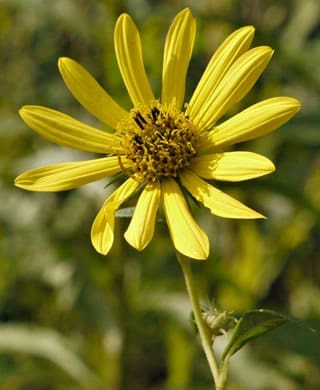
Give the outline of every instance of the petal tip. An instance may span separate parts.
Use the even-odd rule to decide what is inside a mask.
[[[13,184],[15,184],[13,185],[19,188],[22,188],[23,190],[23,185],[21,185],[19,178],[18,176],[17,179],[16,177]]]
[[[265,55],[270,58],[272,57],[275,51],[272,47],[268,46],[262,46],[263,50],[265,51]]]
[[[124,237],[129,245],[136,249],[136,250],[141,251],[145,249],[148,243],[149,242],[143,242],[140,240],[135,240],[127,231],[124,233]]]
[[[58,59],[58,64],[61,63],[63,63],[65,61],[72,60],[68,57],[64,56],[60,57]]]
[[[19,116],[23,119],[23,121],[27,123],[29,126],[28,120],[33,113],[33,108],[39,107],[41,106],[24,105],[18,111]]]
[[[92,245],[96,251],[97,252],[102,255],[104,255],[104,256],[108,254],[112,246],[113,242],[113,236],[112,239],[108,242],[102,242],[101,238],[97,237],[95,231],[94,233],[92,228],[91,233],[91,241]]]
[[[199,256],[194,258],[194,260],[198,260],[203,261],[207,260],[209,256],[209,250],[206,251],[201,254],[199,254]]]
[[[109,250],[106,249],[99,246],[95,243],[92,240],[92,244],[94,248],[96,251],[97,252],[102,255],[106,256],[108,254]]]
[[[276,166],[275,165],[271,160],[265,157],[264,157],[262,161],[265,163],[264,167],[262,167],[265,172],[265,174],[269,174],[274,172],[276,170]]]
[[[203,261],[207,260],[209,256],[209,250],[205,251],[202,253],[194,254],[196,253],[190,253],[187,251],[182,251],[176,250],[184,256],[188,257],[188,259],[192,260]]]
[[[178,251],[192,260],[201,260],[199,261],[207,260],[209,256],[209,248],[210,250],[209,240],[206,240],[205,245],[200,248],[197,248],[197,250],[189,250],[185,248],[180,248],[180,250],[176,248]]]
[[[118,20],[121,19],[127,18],[131,18],[131,16],[127,13],[125,12],[121,14],[118,18]]]
[[[267,60],[270,60],[273,55],[275,50],[272,47],[265,45],[261,46],[258,46],[252,49],[251,50],[252,53],[256,53],[254,54],[257,55],[261,58],[263,58]]]
[[[59,57],[58,62],[58,68],[61,69],[61,67],[67,63],[67,62],[72,61],[69,57]]]
[[[18,111],[19,114],[22,119],[24,115],[27,110],[27,106],[22,106]]]
[[[255,27],[252,25],[246,25],[248,26],[244,26],[237,31],[245,33],[248,37],[253,36],[255,33]]]
[[[80,66],[76,61],[68,57],[60,57],[58,60],[58,68],[60,72],[62,75],[68,70],[67,68],[71,66],[74,66],[78,65]]]
[[[117,29],[118,28],[120,24],[133,23],[134,23],[134,22],[131,16],[127,13],[122,13],[118,18],[116,22],[115,29]]]
[[[178,14],[183,15],[192,15],[192,13],[189,7],[187,7],[183,9],[177,14],[180,15]]]
[[[247,218],[250,219],[260,219],[267,220],[268,218],[264,215],[254,210],[252,210],[254,213],[251,218]]]
[[[300,111],[302,107],[302,105],[300,101],[298,99],[292,98],[292,104],[294,108],[296,113]]]

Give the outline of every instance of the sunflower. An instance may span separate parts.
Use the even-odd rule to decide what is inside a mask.
[[[15,186],[32,191],[60,191],[69,190],[100,179],[119,175],[124,178],[115,191],[105,200],[92,225],[91,238],[94,247],[100,254],[108,254],[114,240],[115,213],[124,202],[138,194],[138,198],[134,212],[124,236],[128,243],[138,250],[144,249],[153,238],[158,208],[162,207],[173,244],[177,251],[193,259],[206,259],[209,254],[209,241],[207,235],[194,220],[185,197],[186,192],[217,216],[229,218],[263,218],[263,216],[209,183],[221,180],[235,182],[255,178],[272,172],[275,168],[272,162],[262,155],[244,151],[222,152],[221,148],[267,134],[287,122],[300,108],[300,103],[295,99],[288,97],[275,97],[257,103],[226,120],[221,120],[226,112],[247,94],[266,67],[274,51],[266,45],[249,49],[255,32],[252,26],[240,28],[227,37],[211,58],[189,102],[184,102],[186,76],[195,38],[195,21],[189,9],[183,9],[174,19],[169,29],[164,47],[161,97],[155,97],[147,77],[143,63],[141,43],[137,27],[128,14],[122,14],[117,20],[114,33],[115,52],[120,71],[132,103],[130,112],[118,105],[100,85],[80,64],[69,58],[59,58],[58,66],[65,83],[77,101],[90,113],[113,130],[101,130],[83,123],[63,113],[41,106],[23,106],[19,112],[25,123],[42,136],[55,143],[83,151],[103,154],[100,158],[77,162],[60,163],[28,171],[16,177]]]

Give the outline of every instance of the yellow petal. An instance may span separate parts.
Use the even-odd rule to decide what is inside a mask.
[[[287,97],[275,97],[260,102],[251,106],[217,126],[200,140],[198,147],[199,151],[212,150],[216,147],[226,146],[232,144],[245,141],[259,137],[269,133],[280,127],[293,117],[300,109],[301,105],[299,101],[293,98]]]
[[[147,184],[144,190],[141,194],[139,198],[132,218],[128,228],[124,235],[125,238],[129,244],[138,250],[143,250],[149,243],[152,239],[154,232],[156,217],[160,199],[160,185],[159,181],[154,183]]]
[[[163,207],[166,219],[172,240],[175,247],[179,252],[191,258],[199,260],[207,259],[209,252],[209,241],[205,232],[200,228],[191,215],[186,201],[176,181],[172,179],[165,179],[162,183],[162,195]]]
[[[195,117],[197,112],[199,112],[202,106],[213,92],[236,59],[242,54],[249,49],[254,36],[254,28],[251,26],[246,26],[237,30],[227,37],[214,54],[206,68],[193,94],[188,106],[187,112],[191,117]]]
[[[136,26],[131,17],[127,14],[122,14],[118,19],[115,27],[114,36],[115,51],[120,71],[128,92],[134,105],[142,104],[148,106],[149,106],[151,101],[155,99],[144,68],[140,36]]]
[[[25,106],[20,109],[19,113],[28,126],[42,136],[55,143],[65,146],[84,151],[107,154],[109,153],[113,153],[120,148],[118,138],[113,135],[85,124],[63,113],[41,106]]]
[[[93,115],[104,123],[115,129],[120,120],[126,116],[127,112],[112,99],[109,95],[91,75],[88,71],[75,61],[69,58],[64,57],[59,59],[58,66],[65,83],[70,91],[77,101]]]
[[[192,52],[195,35],[195,21],[189,9],[184,9],[176,16],[168,32],[165,44],[163,65],[162,88],[162,105],[167,106],[173,104],[180,110],[184,101],[186,75]]]
[[[200,177],[207,179],[221,180],[235,182],[256,178],[270,173],[275,170],[274,164],[267,158],[261,155],[251,152],[237,151],[235,152],[231,152],[205,155],[194,158],[191,163],[190,169]]]
[[[203,180],[190,170],[184,170],[179,176],[182,184],[191,194],[192,196],[206,207],[210,209],[212,213],[218,216],[228,218],[254,219],[257,218],[265,218],[264,216],[249,208],[240,202],[219,190],[212,186],[210,184]]]
[[[95,159],[86,161],[65,163],[61,163],[35,169],[25,172],[17,177],[15,180],[15,185],[26,190],[46,192],[67,190],[78,187],[83,185],[115,174],[121,171],[117,157],[104,157],[106,158]]]
[[[206,130],[213,126],[219,118],[221,118],[232,106],[243,98],[247,94],[266,67],[274,51],[268,47],[262,46],[250,50],[241,55],[233,64],[213,92],[210,88],[210,91],[203,92],[209,96],[192,116],[193,122],[199,126],[201,130]]]
[[[139,185],[134,179],[130,178],[124,182],[116,191],[112,193],[104,203],[97,215],[93,223],[91,231],[91,237],[92,243],[95,249],[101,254],[106,255],[111,248],[114,240],[114,231],[115,213],[122,203],[126,201],[135,191]]]

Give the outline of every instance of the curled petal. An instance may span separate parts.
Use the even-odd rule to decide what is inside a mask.
[[[26,190],[44,192],[69,190],[109,176],[111,176],[121,171],[117,157],[104,157],[106,158],[95,159],[86,161],[65,163],[61,163],[35,169],[25,172],[17,177],[15,180],[15,185]]]
[[[219,190],[212,186],[210,184],[203,180],[190,170],[184,170],[179,176],[182,184],[191,194],[192,196],[206,207],[210,209],[212,213],[218,216],[226,218],[237,218],[246,219],[265,218],[264,216],[244,205],[240,202]]]
[[[144,68],[140,36],[136,26],[131,17],[127,14],[122,14],[118,19],[115,27],[114,36],[114,41],[117,60],[120,71],[130,97],[134,105],[142,104],[148,106],[149,106],[151,101],[155,99]]]
[[[184,101],[186,75],[192,52],[195,35],[195,21],[189,9],[184,9],[176,16],[168,32],[164,50],[162,86],[162,97],[161,101],[164,106],[173,104],[180,110]]]
[[[160,183],[158,182],[147,184],[145,188],[139,197],[134,213],[127,230],[124,235],[125,238],[129,244],[138,250],[143,250],[149,243],[152,239],[154,232],[156,217],[160,199]]]
[[[198,146],[200,151],[206,151],[213,150],[217,147],[228,146],[228,145],[249,140],[268,134],[281,126],[291,119],[300,109],[301,105],[299,101],[293,98],[287,97],[275,97],[260,102],[251,106],[217,126],[207,134],[202,137]]]
[[[212,154],[200,156],[193,159],[191,163],[190,169],[199,176],[205,179],[210,179],[236,182],[256,178],[270,173],[275,170],[274,164],[267,158],[258,154],[250,152],[237,151],[235,152],[229,152],[217,154]]]
[[[207,259],[209,252],[209,241],[206,234],[194,220],[189,210],[185,199],[176,181],[172,179],[167,179],[162,181],[162,199],[163,207],[166,219],[172,240],[175,247],[179,252],[191,258],[199,260]]]
[[[70,91],[77,101],[93,115],[101,121],[115,129],[119,121],[127,115],[127,112],[112,99],[109,95],[91,75],[88,71],[75,61],[69,58],[63,57],[58,60],[58,66],[65,83]]]
[[[214,91],[204,91],[208,97],[199,108],[190,118],[199,126],[202,131],[206,130],[212,127],[232,106],[243,98],[247,94],[266,67],[272,56],[273,51],[270,47],[262,46],[250,50],[241,55],[233,64],[217,86]]]
[[[212,57],[203,74],[194,92],[188,106],[187,112],[191,117],[195,117],[200,110],[202,106],[214,91],[231,66],[238,57],[249,49],[254,36],[254,28],[251,26],[245,26],[235,31],[227,37],[223,43],[221,44]]]
[[[85,124],[63,113],[41,106],[25,106],[20,109],[19,113],[27,125],[42,136],[55,143],[65,146],[84,151],[99,153],[112,153],[120,148],[118,137]]]
[[[115,213],[122,203],[126,201],[135,191],[140,184],[131,178],[129,178],[114,192],[112,193],[104,203],[97,215],[93,223],[91,231],[91,237],[92,243],[97,252],[104,255],[108,253],[112,246],[114,239],[114,231]]]

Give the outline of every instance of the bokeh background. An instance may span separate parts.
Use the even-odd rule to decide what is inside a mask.
[[[202,297],[214,298],[218,305],[237,314],[252,308],[269,308],[298,318],[313,328],[320,329],[320,36],[320,0],[194,0],[184,1],[126,0],[0,0],[0,7],[0,280],[0,388],[8,390],[23,389],[167,389],[172,390],[211,389],[210,374],[189,318],[190,310],[181,273],[165,225],[159,222],[153,242],[141,254],[130,248],[122,236],[129,219],[118,218],[115,245],[107,257],[96,254],[90,243],[90,226],[109,189],[104,181],[64,193],[30,193],[13,187],[13,177],[27,169],[55,162],[86,159],[92,156],[52,144],[28,129],[17,114],[23,104],[39,104],[60,110],[88,123],[102,127],[71,96],[58,73],[57,60],[60,56],[72,57],[86,67],[106,88],[115,99],[129,109],[130,103],[116,64],[113,46],[113,30],[116,19],[122,12],[131,13],[141,31],[146,68],[155,91],[159,95],[160,88],[163,41],[172,18],[182,7],[189,6],[197,19],[197,38],[188,76],[187,97],[191,93],[214,50],[229,33],[240,26],[251,24],[256,27],[255,45],[268,44],[276,50],[271,63],[248,96],[235,108],[234,112],[265,98],[280,95],[292,96],[301,100],[303,107],[298,116],[273,134],[236,146],[241,150],[249,150],[264,154],[276,162],[277,172],[264,178],[235,185],[219,184],[221,188],[268,216],[267,221],[235,221],[221,219],[200,208],[194,210],[200,223],[209,234],[212,247],[208,262],[194,262],[193,267]],[[288,324],[253,343],[232,359],[229,389],[262,390],[320,389],[320,337],[303,326]],[[226,339],[222,336],[216,346],[221,349]]]

